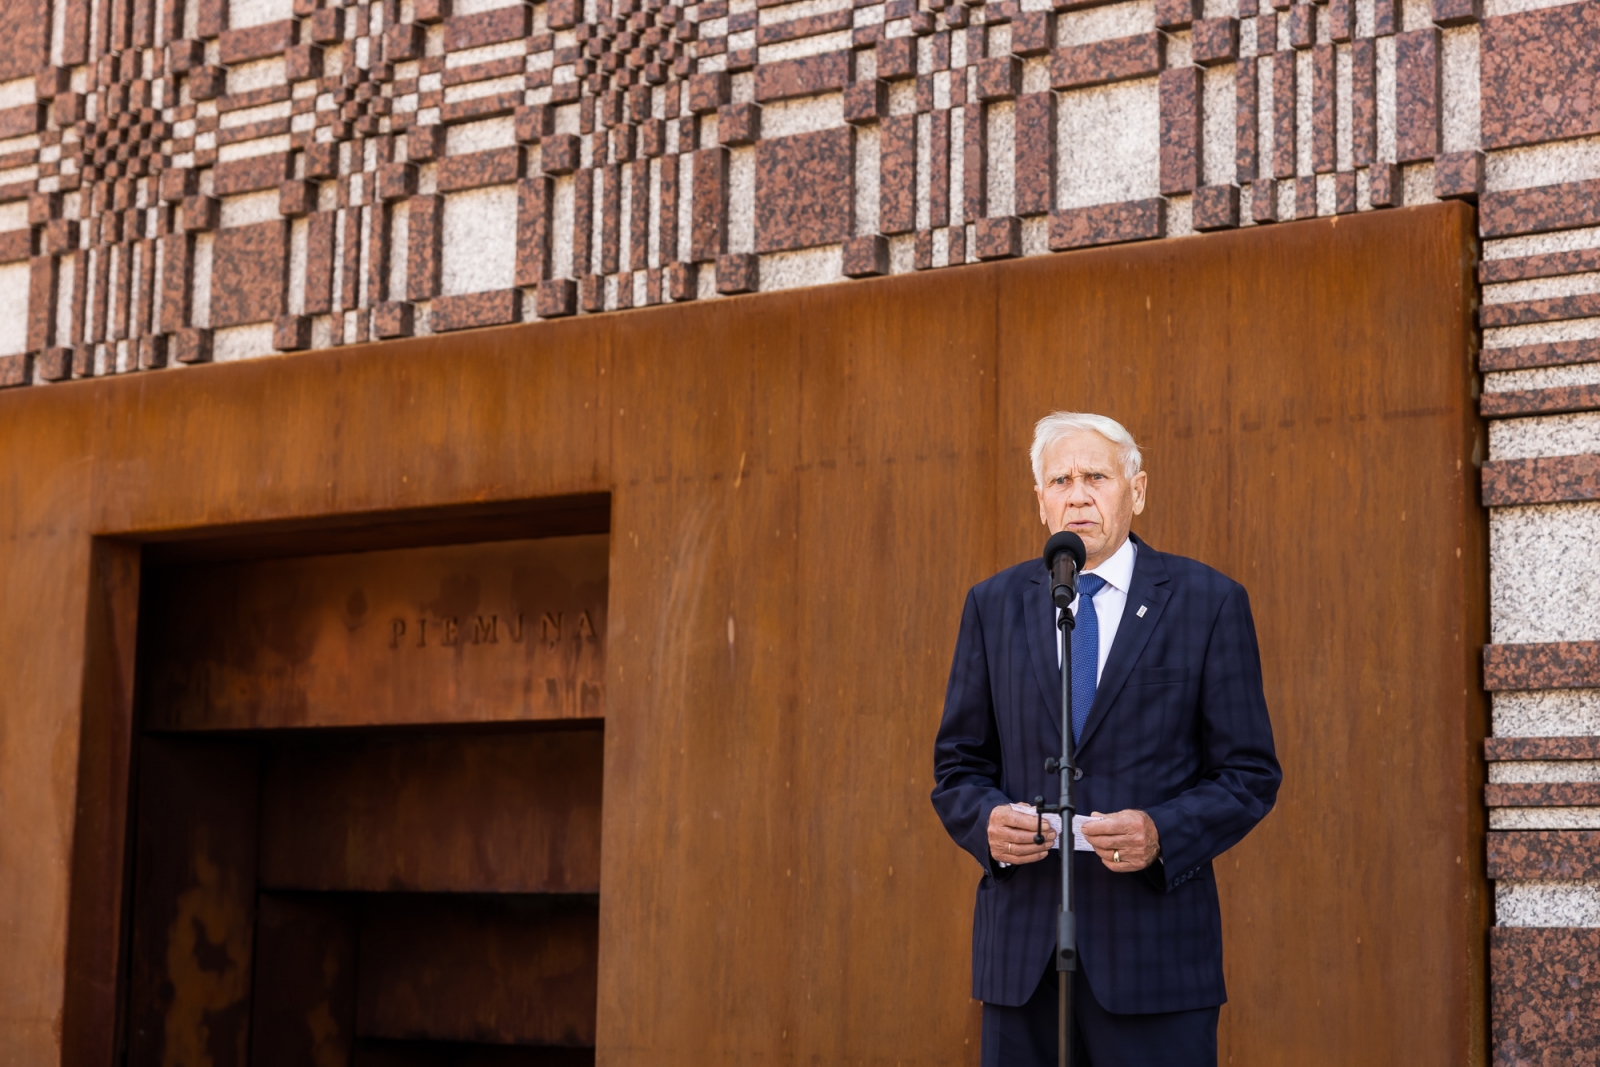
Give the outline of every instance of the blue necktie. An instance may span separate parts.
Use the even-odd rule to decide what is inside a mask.
[[[1091,573],[1079,575],[1078,583],[1079,599],[1075,628],[1072,632],[1072,727],[1074,747],[1078,743],[1096,693],[1099,649],[1099,622],[1093,598],[1107,583],[1103,578]]]

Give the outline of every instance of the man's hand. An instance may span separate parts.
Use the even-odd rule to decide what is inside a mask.
[[[1110,815],[1094,812],[1082,826],[1083,835],[1109,870],[1121,873],[1137,872],[1150,865],[1159,856],[1159,834],[1152,820],[1143,810],[1127,809]],[[994,835],[994,820],[991,816],[990,829],[991,843]]]
[[[1015,811],[1008,805],[1001,805],[993,809],[989,818],[987,834],[991,856],[998,861],[1010,864],[1023,864],[1035,862],[1045,858],[1055,840],[1056,835],[1047,822],[1043,827],[1043,843],[1036,844],[1034,840],[1039,821],[1037,816]]]

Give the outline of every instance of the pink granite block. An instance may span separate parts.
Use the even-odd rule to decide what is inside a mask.
[[[976,220],[975,244],[978,258],[984,260],[1011,258],[1021,255],[1021,221],[1015,216],[999,216]]]
[[[1483,193],[1480,199],[1480,228],[1484,237],[1500,237],[1544,232],[1600,224],[1600,179],[1522,189]]]
[[[886,234],[910,232],[915,227],[917,159],[917,119],[915,115],[899,115],[886,118],[881,123],[879,155],[879,231]]]
[[[979,99],[985,102],[1013,99],[1021,89],[1021,61],[1014,56],[1002,56],[978,61],[977,83]]]
[[[691,259],[699,263],[713,260],[726,251],[728,190],[728,154],[725,148],[697,150],[693,155]]]
[[[1052,11],[1024,11],[1012,20],[1011,50],[1014,55],[1026,57],[1045,55],[1051,51],[1056,41],[1056,16]]]
[[[1334,172],[1336,165],[1336,94],[1337,88],[1335,50],[1333,44],[1322,44],[1312,49],[1313,62],[1312,123],[1313,130],[1312,147],[1313,172],[1321,174]]]
[[[751,145],[761,139],[760,124],[760,107],[753,103],[723,105],[718,111],[717,135],[720,144],[731,146]]]
[[[839,243],[853,232],[854,133],[848,126],[761,141],[756,148],[755,173],[756,251],[764,253]]]
[[[413,304],[401,301],[392,301],[379,304],[373,310],[373,332],[379,339],[392,339],[413,336],[415,318]]]
[[[1591,0],[1484,20],[1480,38],[1482,138],[1485,149],[1505,148],[1600,133],[1600,4]]]
[[[933,111],[929,118],[929,179],[928,198],[930,227],[942,227],[948,225],[950,216],[951,144],[950,128],[951,112],[946,109]],[[1052,190],[1054,183],[1054,153],[1049,161]],[[1053,122],[1049,135],[1052,151],[1054,144],[1054,129]]]
[[[677,258],[680,245],[678,223],[679,202],[678,171],[680,156],[664,156],[659,165],[659,204],[657,222],[659,237],[658,242],[662,260],[668,262]]]
[[[1316,218],[1318,213],[1318,187],[1317,178],[1310,176],[1304,176],[1294,179],[1294,218],[1298,220]]]
[[[1356,212],[1358,207],[1357,186],[1357,175],[1353,172],[1347,171],[1337,173],[1335,177],[1335,188],[1336,210],[1337,214],[1347,214]]]
[[[550,238],[552,195],[552,183],[547,177],[523,179],[518,185],[518,232],[515,283],[519,286],[534,286],[550,276]]]
[[[716,287],[719,294],[729,295],[752,292],[759,288],[759,262],[756,256],[748,253],[730,253],[719,256],[716,262]]]
[[[1354,0],[1329,0],[1323,12],[1328,28],[1330,40],[1336,43],[1348,43],[1353,35],[1354,13]]]
[[[1369,187],[1371,204],[1376,208],[1401,207],[1404,201],[1404,186],[1402,170],[1398,165],[1389,163],[1376,163],[1369,168]]]
[[[520,319],[521,289],[509,289],[434,298],[431,306],[430,323],[432,330],[437,333],[513,323]]]
[[[1244,58],[1239,61],[1235,74],[1236,142],[1236,180],[1241,183],[1253,181],[1257,175],[1259,99],[1258,94],[1258,67],[1255,58]]]
[[[32,384],[35,370],[33,353],[22,353],[0,357],[0,389],[20,387]]]
[[[845,122],[855,125],[862,125],[876,122],[888,112],[888,83],[880,78],[858,82],[847,87],[844,94],[843,110]]]
[[[1274,129],[1273,145],[1272,176],[1281,179],[1294,177],[1297,169],[1297,66],[1293,53],[1280,53],[1272,59]]]
[[[1431,28],[1397,34],[1395,47],[1396,109],[1396,162],[1403,164],[1433,159],[1438,153],[1440,141],[1441,70],[1439,61],[1440,41],[1438,30]]]
[[[761,64],[755,71],[755,97],[757,102],[762,103],[805,96],[842,89],[852,81],[854,52],[842,51],[795,59]]]
[[[1400,0],[1374,0],[1374,35],[1379,37],[1395,35],[1400,27],[1399,8]]]
[[[1433,0],[1432,5],[1433,22],[1442,27],[1451,27],[1471,24],[1480,21],[1482,14],[1482,0]]]
[[[576,311],[576,283],[570,279],[552,279],[541,281],[538,285],[536,300],[536,314],[541,318],[555,318],[573,315]]]
[[[669,298],[675,302],[693,301],[698,297],[698,265],[692,262],[673,262],[666,267]]]
[[[309,316],[283,314],[274,319],[273,350],[284,352],[305,350],[311,346],[311,320]]]
[[[1148,33],[1059,49],[1051,58],[1051,87],[1059,91],[1087,87],[1152,76],[1160,72],[1164,59],[1164,37],[1158,33]]]
[[[1204,232],[1238,227],[1239,222],[1239,189],[1236,184],[1204,186],[1195,190],[1192,208],[1193,225],[1196,230]]]
[[[1358,167],[1371,165],[1376,159],[1376,114],[1375,45],[1371,38],[1357,39],[1351,44],[1352,76],[1351,80],[1352,144],[1353,163]]]
[[[1164,71],[1159,75],[1161,140],[1160,153],[1160,190],[1164,196],[1191,192],[1200,182],[1201,150],[1201,67],[1188,67]]]
[[[648,268],[650,214],[650,176],[651,166],[648,160],[631,163],[626,169],[630,188],[629,227],[629,243],[626,267],[634,272]]]
[[[1014,124],[1015,161],[1014,196],[1015,215],[1026,216],[1046,213],[1052,209],[1056,182],[1056,123],[1055,93],[1047,91],[1020,95],[1016,100]],[[934,225],[943,225],[945,220],[929,220]]]
[[[445,52],[454,52],[517,39],[528,35],[530,28],[531,6],[519,3],[478,13],[448,19],[445,23]]]
[[[888,247],[886,239],[880,235],[866,235],[846,239],[843,249],[843,272],[847,277],[858,278],[887,274],[889,270]]]
[[[439,291],[443,234],[443,196],[424,195],[410,198],[408,213],[407,268],[407,295],[409,300],[422,301],[432,299]]]
[[[1155,9],[1157,29],[1172,33],[1189,28],[1202,14],[1200,0],[1156,0]]]
[[[1258,226],[1278,222],[1277,183],[1271,178],[1261,178],[1251,183],[1251,218]]]
[[[619,269],[621,232],[621,168],[614,166],[596,169],[597,179],[600,183],[600,214],[601,232],[599,273],[607,275],[616,273]]]
[[[280,219],[252,225],[222,229],[214,238],[212,253],[211,327],[221,327],[271,321],[286,311],[287,303],[289,223]]]
[[[1050,218],[1049,247],[1054,251],[1159,238],[1165,235],[1165,202],[1161,197],[1056,212]]]
[[[963,216],[967,221],[984,217],[987,208],[987,118],[985,105],[971,101],[964,108],[963,161]]]
[[[1442,155],[1435,160],[1434,177],[1435,196],[1441,199],[1459,199],[1476,202],[1483,188],[1485,160],[1483,152],[1474,150]]]
[[[209,363],[213,354],[213,338],[211,329],[187,327],[177,331],[174,338],[173,357],[178,363],[189,364]]]
[[[1202,66],[1215,66],[1233,62],[1238,59],[1239,20],[1231,17],[1218,17],[1194,21],[1192,33],[1192,57],[1194,62]]]
[[[590,167],[575,172],[574,179],[572,234],[572,274],[577,279],[583,279],[592,273],[594,261],[593,232],[596,172]]]

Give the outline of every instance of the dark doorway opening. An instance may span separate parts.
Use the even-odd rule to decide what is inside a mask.
[[[123,1007],[125,1063],[335,1067],[592,1065],[597,983],[607,536],[567,526],[553,536],[445,545],[389,536],[370,552],[343,543],[318,556],[259,550],[274,539],[251,533],[244,552],[204,542],[196,552],[147,551],[141,586]]]

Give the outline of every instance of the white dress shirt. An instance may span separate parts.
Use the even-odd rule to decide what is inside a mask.
[[[1099,626],[1097,672],[1096,679],[1097,685],[1109,656],[1126,605],[1135,564],[1137,548],[1129,537],[1112,556],[1096,567],[1082,572],[1095,574],[1107,582],[1093,598]],[[1071,609],[1075,617],[1078,610],[1078,599],[1074,599]],[[1059,634],[1060,609],[1056,608],[1055,618]],[[1057,639],[1058,668],[1060,667],[1060,643]]]
[[[1128,538],[1113,555],[1097,567],[1083,572],[1097,574],[1106,583],[1093,598],[1099,625],[1097,668],[1096,680],[1097,686],[1106,663],[1124,611],[1131,584],[1137,550],[1132,540]],[[1059,815],[1046,817],[1059,834],[1061,823]],[[1059,669],[1061,653],[1059,637],[1055,642]],[[1059,635],[1060,609],[1055,608],[1055,621]],[[1079,600],[1075,598],[1070,608],[1076,617]],[[1003,868],[1012,864],[997,860],[998,865]],[[1062,845],[1059,836],[1052,850]]]

